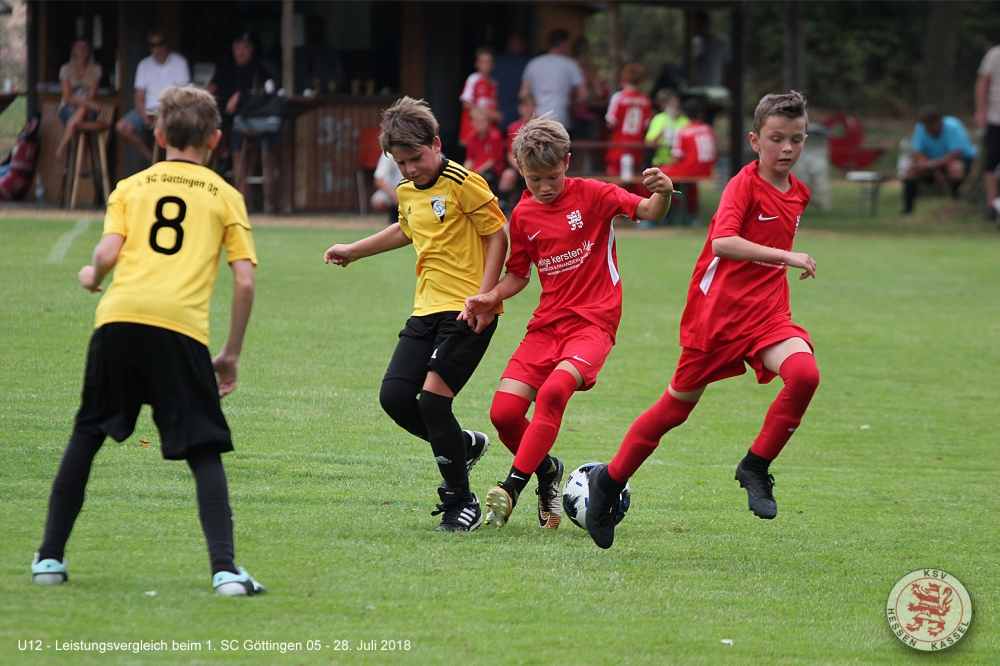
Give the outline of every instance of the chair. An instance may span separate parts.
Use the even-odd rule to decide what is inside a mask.
[[[824,117],[821,124],[836,132],[828,139],[829,155],[830,161],[837,167],[845,171],[857,171],[864,170],[880,158],[886,151],[881,148],[860,146],[864,140],[864,129],[860,120],[852,114],[844,112],[833,112]]]
[[[246,185],[262,185],[264,213],[270,214],[277,210],[272,198],[273,186],[277,179],[277,166],[271,156],[275,152],[270,145],[270,138],[268,133],[248,130],[241,132],[243,139],[240,151],[241,156],[239,173],[234,174],[234,184],[246,198]],[[254,175],[258,160],[261,164],[259,175]]]
[[[71,209],[76,208],[81,178],[90,178],[94,188],[95,203],[106,204],[110,194],[110,183],[107,160],[107,143],[113,123],[115,111],[115,106],[103,106],[95,121],[82,121],[75,127],[67,158],[67,164],[64,170],[60,200],[62,205]],[[83,167],[85,152],[89,158],[89,168],[85,171]]]
[[[376,127],[362,129],[359,134],[358,153],[358,164],[356,174],[360,213],[368,213],[368,197],[366,185],[365,171],[375,171],[383,151],[379,143],[380,128]]]

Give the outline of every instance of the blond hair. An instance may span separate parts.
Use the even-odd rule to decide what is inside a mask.
[[[157,126],[164,132],[168,145],[181,150],[191,147],[196,148],[205,147],[210,136],[220,127],[221,119],[215,98],[208,92],[190,85],[167,87],[160,96],[157,117]]]
[[[555,167],[564,163],[570,151],[570,137],[561,123],[551,119],[548,113],[539,118],[533,118],[524,124],[515,137],[512,146],[517,163],[522,168],[534,168]]]
[[[395,148],[417,151],[423,146],[430,146],[439,132],[439,124],[424,99],[417,100],[405,95],[383,112],[381,118],[379,142],[383,152],[389,153]]]
[[[792,90],[788,93],[780,94],[769,94],[764,96],[757,105],[754,115],[754,132],[758,136],[768,117],[777,116],[791,119],[804,118],[808,128],[808,117],[806,109],[807,103],[805,97],[800,93]]]

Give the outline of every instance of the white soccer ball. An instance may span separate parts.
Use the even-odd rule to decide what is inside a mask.
[[[574,524],[586,530],[586,512],[589,501],[589,472],[602,463],[592,462],[583,465],[574,470],[564,483],[562,497],[564,512]],[[625,487],[620,496],[616,519],[616,524],[621,522],[629,508],[631,496],[630,487],[627,482]]]

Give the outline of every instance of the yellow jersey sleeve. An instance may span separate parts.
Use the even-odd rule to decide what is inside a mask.
[[[506,223],[506,219],[499,207],[497,199],[492,192],[484,179],[476,173],[471,172],[460,187],[456,188],[456,194],[459,200],[459,204],[481,236],[485,236],[495,233],[503,228]]]
[[[224,223],[223,234],[223,242],[226,248],[227,264],[239,260],[249,259],[254,266],[258,265],[257,258],[247,211],[244,198],[240,197],[229,201],[229,216]]]

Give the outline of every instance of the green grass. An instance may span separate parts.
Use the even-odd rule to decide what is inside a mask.
[[[437,474],[427,445],[404,434],[379,410],[377,388],[412,299],[414,258],[408,248],[341,269],[323,265],[320,256],[329,243],[356,239],[364,232],[258,228],[258,294],[236,393],[224,400],[237,451],[225,457],[236,523],[237,560],[273,590],[259,599],[219,599],[212,593],[191,478],[185,464],[161,461],[155,427],[145,411],[133,437],[121,445],[109,440],[95,462],[85,506],[67,550],[71,582],[51,589],[32,586],[27,568],[44,526],[48,492],[78,404],[85,352],[97,299],[76,286],[75,275],[99,237],[99,223],[77,238],[61,263],[45,263],[51,248],[74,222],[0,220],[0,350],[3,537],[0,541],[0,662],[23,664],[215,663],[474,664],[903,664],[920,660],[889,633],[882,608],[895,581],[911,570],[934,565],[953,573],[970,589],[977,613],[971,635],[934,663],[993,663],[1000,645],[1000,591],[995,581],[996,469],[1000,463],[994,427],[1000,420],[1000,294],[995,287],[1000,251],[985,224],[951,220],[948,234],[933,234],[937,219],[905,223],[890,215],[856,219],[847,208],[809,218],[837,233],[802,231],[796,247],[819,260],[819,280],[791,281],[793,316],[812,334],[823,381],[801,428],[773,468],[780,514],[773,523],[754,519],[732,475],[779,387],[740,377],[712,386],[688,423],[672,433],[632,480],[633,504],[610,551],[599,551],[584,532],[568,522],[554,534],[537,530],[530,500],[519,505],[506,528],[461,535],[434,533]],[[663,392],[678,355],[677,328],[693,263],[703,242],[703,230],[620,236],[618,253],[626,294],[620,337],[596,387],[571,401],[555,451],[571,467],[611,457],[630,422]],[[473,472],[472,484],[481,497],[512,462],[487,421],[492,392],[538,298],[535,283],[508,305],[488,355],[455,406],[461,424],[489,431],[495,445]],[[64,641],[200,641],[203,652],[87,653],[54,650]],[[313,641],[329,646],[318,652],[222,652],[222,640]],[[212,349],[217,350],[226,331],[230,278],[222,275],[214,298]],[[358,652],[359,641],[409,640],[409,651]],[[28,640],[42,641],[41,652],[18,650]],[[927,216],[951,205],[929,199]],[[354,651],[334,652],[336,640],[347,640]]]

